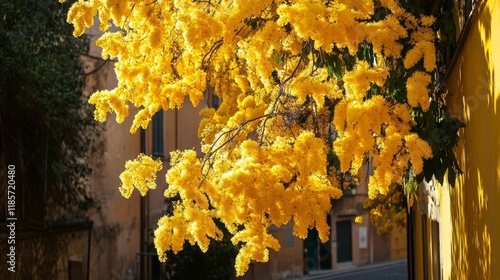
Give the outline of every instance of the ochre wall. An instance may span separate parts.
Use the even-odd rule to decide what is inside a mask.
[[[390,255],[390,259],[393,260],[402,259],[407,257],[407,236],[406,229],[397,227],[394,227],[390,234],[390,242],[391,246]]]
[[[460,118],[467,126],[460,134],[461,139],[456,154],[464,174],[458,177],[454,190],[446,185],[441,192],[441,258],[443,279],[500,279],[500,203],[500,122],[499,110],[500,102],[500,53],[498,49],[500,45],[500,0],[482,1],[463,48],[447,82],[448,95],[447,103],[452,115]]]
[[[105,129],[98,139],[100,144],[97,152],[91,162],[93,172],[90,179],[91,191],[100,202],[99,208],[89,213],[90,218],[94,223],[92,234],[92,242],[90,264],[90,274],[89,279],[122,279],[130,272],[135,274],[136,266],[136,254],[140,249],[140,196],[136,191],[128,201],[120,193],[118,189],[120,185],[119,175],[123,171],[126,160],[133,159],[140,153],[140,137],[139,133],[130,136],[129,130],[132,124],[132,118],[127,118],[122,124],[118,124],[115,119],[115,115],[111,114],[104,125]],[[90,55],[94,57],[83,57],[84,61],[89,68],[84,71],[89,72],[95,69],[100,69],[87,77],[86,89],[89,94],[98,90],[115,88],[117,83],[113,68],[113,62],[98,59],[101,55],[101,51],[94,42],[100,32],[96,26],[85,33],[91,37]],[[137,111],[131,110],[130,115]]]

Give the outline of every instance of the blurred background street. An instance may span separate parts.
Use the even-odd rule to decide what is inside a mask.
[[[314,280],[399,280],[408,279],[407,260],[400,260],[356,267],[315,273],[311,275],[293,277],[289,279]]]

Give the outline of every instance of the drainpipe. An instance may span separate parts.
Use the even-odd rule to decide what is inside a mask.
[[[92,241],[91,236],[92,231],[93,227],[93,221],[89,221],[87,222],[88,232],[88,239],[87,258],[87,267],[86,280],[89,280],[90,266],[91,242]]]
[[[174,150],[178,150],[178,109],[175,109],[174,113],[175,121],[174,125],[175,133],[174,146]]]

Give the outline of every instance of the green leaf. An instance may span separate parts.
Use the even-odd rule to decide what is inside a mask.
[[[424,172],[424,177],[427,182],[431,181],[433,174],[434,176],[433,159],[429,159],[431,160],[426,160],[424,161],[424,165],[423,170],[424,168],[423,174]]]
[[[277,51],[275,50],[273,50],[274,62],[277,64],[281,64],[281,60],[279,55]]]
[[[451,168],[449,168],[448,171],[448,182],[451,186],[452,187],[454,188],[455,186],[456,172]]]

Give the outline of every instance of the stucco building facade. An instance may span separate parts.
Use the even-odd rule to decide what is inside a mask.
[[[456,28],[457,48],[448,68],[448,73],[445,79],[447,94],[446,102],[452,116],[458,117],[467,126],[460,131],[460,142],[454,152],[464,173],[456,178],[454,189],[446,181],[442,187],[434,181],[421,187],[421,201],[414,210],[412,214],[413,227],[411,231],[413,242],[409,248],[412,258],[410,262],[410,279],[500,279],[500,226],[496,204],[500,197],[500,137],[499,133],[500,117],[499,113],[500,101],[500,73],[497,69],[500,65],[500,52],[496,51],[500,43],[500,0],[473,1],[455,1],[454,19]]]

